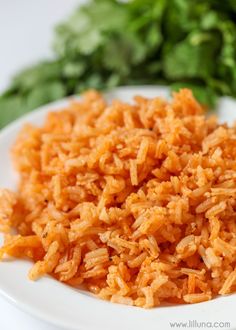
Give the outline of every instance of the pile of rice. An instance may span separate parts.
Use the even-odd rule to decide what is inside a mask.
[[[32,259],[34,263],[28,277],[33,280],[47,274],[74,287],[83,286],[99,297],[113,302],[148,308],[159,305],[163,302],[176,303],[196,303],[208,300],[218,294],[222,295],[236,292],[236,128],[218,124],[215,117],[205,117],[203,109],[193,97],[191,91],[184,89],[174,95],[171,103],[160,98],[148,99],[137,95],[132,105],[116,100],[109,105],[97,91],[87,92],[81,101],[75,101],[60,112],[50,113],[42,127],[28,125],[23,128],[12,150],[15,165],[20,175],[20,182],[17,194],[3,188],[0,192],[0,228],[5,234],[5,244],[0,250],[0,259],[9,256]],[[12,234],[13,227],[18,234]]]

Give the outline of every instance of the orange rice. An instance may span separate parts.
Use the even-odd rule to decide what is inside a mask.
[[[169,102],[160,98],[148,99],[141,96],[135,97],[133,105],[116,100],[109,105],[98,92],[92,91],[86,93],[81,101],[75,101],[59,112],[49,113],[43,127],[26,125],[20,133],[12,151],[15,165],[20,175],[20,181],[17,194],[2,188],[0,192],[0,228],[5,234],[5,244],[0,250],[0,259],[9,256],[32,259],[34,264],[29,273],[30,279],[34,280],[48,273],[58,280],[75,287],[82,285],[99,297],[113,302],[148,308],[159,305],[163,302],[176,303],[196,303],[208,300],[217,295],[225,295],[236,291],[236,128],[218,124],[216,117],[205,117],[203,109],[193,97],[191,91],[183,89]]]

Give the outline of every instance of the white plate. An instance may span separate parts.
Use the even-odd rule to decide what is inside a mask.
[[[217,298],[200,304],[163,307],[148,310],[109,303],[93,297],[85,292],[79,291],[62,284],[49,277],[45,277],[35,282],[29,281],[26,276],[31,266],[30,262],[15,260],[0,263],[0,293],[17,306],[27,312],[50,323],[67,329],[106,330],[144,330],[171,329],[171,323],[179,322],[188,323],[185,327],[202,322],[229,322],[221,329],[236,329],[236,318],[235,313],[236,295]],[[68,104],[68,98],[64,100],[45,106],[25,116],[11,124],[0,133],[0,158],[1,162],[0,181],[0,187],[6,187],[15,189],[17,176],[13,171],[9,155],[9,150],[16,137],[17,133],[24,123],[29,122],[38,125],[42,123],[47,112]],[[138,87],[124,87],[118,88],[107,94],[109,99],[116,97],[129,102],[134,95],[141,94],[149,97],[156,96],[168,96],[168,89],[161,87],[148,86]],[[223,98],[219,105],[219,113],[221,121],[231,122],[236,116],[236,102],[229,98]]]

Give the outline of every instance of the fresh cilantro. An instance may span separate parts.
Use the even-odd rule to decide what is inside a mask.
[[[218,97],[222,95],[228,95],[236,97],[236,7],[235,0],[220,1],[216,0],[132,0],[128,1],[110,0],[92,0],[76,10],[67,21],[63,22],[56,27],[53,45],[54,59],[34,65],[17,74],[9,87],[0,97],[0,127],[38,106],[68,95],[79,93],[88,88],[103,90],[119,85],[158,84],[165,84],[176,90],[182,87],[190,87],[199,101],[212,109],[215,105]]]

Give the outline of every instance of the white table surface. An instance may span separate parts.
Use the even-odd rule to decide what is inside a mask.
[[[53,27],[56,22],[60,21],[65,17],[78,5],[85,1],[79,0],[0,0],[0,91],[2,91],[8,84],[12,75],[23,67],[40,59],[51,56],[50,47]],[[5,330],[59,330],[59,328],[45,323],[19,310],[0,296],[0,329]]]

